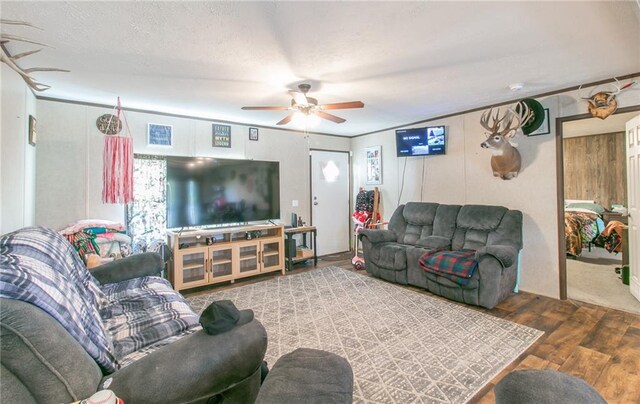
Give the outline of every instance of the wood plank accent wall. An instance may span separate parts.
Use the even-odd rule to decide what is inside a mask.
[[[575,137],[563,139],[564,173],[564,187],[565,199],[577,199],[594,200],[609,210],[612,204],[622,204],[626,206],[627,196],[625,132],[614,133]]]

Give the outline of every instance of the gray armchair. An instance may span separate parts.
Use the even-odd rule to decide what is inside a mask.
[[[42,309],[24,301],[2,297],[0,301],[0,334],[1,356],[0,381],[2,402],[11,403],[65,403],[81,400],[104,388],[112,390],[127,403],[162,403],[205,402],[211,397],[217,396],[224,402],[253,402],[258,394],[260,383],[260,369],[267,347],[267,334],[257,319],[219,335],[210,335],[201,330],[193,332],[155,350],[112,373],[104,371],[73,336],[53,317]],[[157,274],[162,270],[162,260],[157,254],[150,253],[132,256],[103,266],[92,273],[100,282],[119,282],[142,276]],[[12,242],[11,235],[5,235],[0,240],[0,275],[13,269],[6,247]]]

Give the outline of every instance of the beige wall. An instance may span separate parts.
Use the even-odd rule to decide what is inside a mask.
[[[124,205],[109,205],[101,203],[103,134],[97,130],[95,123],[100,114],[111,113],[110,109],[61,102],[38,100],[40,139],[37,167],[37,188],[39,196],[36,203],[36,223],[59,229],[76,220],[87,218],[97,218],[124,221]],[[286,221],[292,212],[309,218],[309,148],[340,150],[349,150],[351,140],[332,136],[312,135],[274,129],[259,129],[259,141],[248,141],[248,126],[232,125],[231,149],[211,147],[212,122],[194,119],[173,117],[146,113],[127,112],[126,116],[132,133],[135,153],[164,155],[201,156],[279,161],[281,180],[281,217]],[[173,147],[147,146],[147,123],[173,125]],[[299,200],[299,207],[292,207],[292,200]]]
[[[524,165],[519,177],[508,182],[492,177],[489,152],[478,147],[484,136],[479,122],[481,111],[422,124],[443,124],[447,126],[448,145],[446,156],[395,158],[395,132],[391,131],[348,139],[329,136],[309,135],[272,129],[260,129],[260,142],[248,141],[248,126],[232,125],[232,149],[215,149],[210,146],[211,122],[141,113],[127,113],[134,137],[134,148],[136,153],[195,155],[276,160],[281,162],[281,216],[285,222],[292,211],[310,218],[308,149],[352,150],[353,154],[353,193],[357,193],[359,187],[372,188],[365,184],[364,147],[382,144],[383,161],[382,198],[384,216],[388,219],[399,203],[418,200],[454,204],[495,204],[521,210],[524,215],[524,248],[522,252],[522,290],[554,297],[559,297],[556,197],[556,165],[555,118],[586,113],[586,106],[573,91],[538,100],[549,110],[552,121],[550,135],[517,138]],[[123,206],[101,204],[102,136],[95,127],[95,119],[109,109],[38,100],[39,137],[37,167],[36,223],[58,228],[78,219],[93,217],[120,220],[124,219]],[[174,149],[146,147],[146,126],[148,122],[174,125]],[[632,90],[618,95],[621,107],[640,105],[640,91]],[[404,187],[401,198],[402,172],[406,161]],[[299,200],[299,207],[291,208],[291,201]]]
[[[36,116],[36,103],[34,95],[19,75],[2,63],[1,78],[1,130],[0,153],[0,235],[27,226],[34,225],[35,216],[35,198],[36,152],[37,148],[28,144],[29,115]]]
[[[383,184],[379,186],[382,193],[384,217],[388,220],[398,205],[410,201],[430,201],[449,204],[483,204],[500,205],[522,211],[524,216],[524,248],[521,255],[522,272],[521,289],[553,297],[559,297],[557,219],[555,118],[586,113],[586,105],[578,99],[576,91],[539,99],[545,108],[549,108],[551,119],[551,134],[547,135],[528,137],[520,135],[516,140],[522,159],[523,167],[518,177],[509,182],[493,177],[490,165],[490,153],[479,146],[484,139],[484,131],[479,123],[481,111],[429,122],[414,127],[446,124],[448,145],[445,156],[397,158],[395,147],[395,130],[353,138],[352,143],[354,171],[353,193],[360,187],[372,188],[365,184],[365,165],[364,149],[369,146],[382,145],[383,165]],[[640,91],[633,90],[618,95],[619,106],[640,105]],[[404,188],[399,198],[403,180],[402,174],[405,163]]]

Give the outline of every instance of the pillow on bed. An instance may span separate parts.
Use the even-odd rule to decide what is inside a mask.
[[[600,205],[596,203],[569,203],[566,207],[565,209],[584,209],[589,210],[601,215],[605,212],[605,209]]]

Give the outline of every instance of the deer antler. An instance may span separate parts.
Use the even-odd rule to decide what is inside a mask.
[[[492,116],[493,108],[491,108],[483,113],[480,122],[481,125],[490,132],[488,136],[501,136],[508,138],[515,136],[517,130],[523,126],[533,115],[533,111],[524,103],[520,101],[520,113],[511,108],[507,109],[501,118],[499,118],[500,112],[499,108],[496,111],[495,116]],[[490,119],[492,119],[493,123],[489,123]]]
[[[613,98],[623,91],[624,91],[630,88],[636,84],[637,84],[637,81],[631,81],[627,83],[624,85],[620,85],[620,83],[618,79],[614,77],[615,82],[616,81],[617,85],[612,83],[611,85],[615,88],[615,91],[607,92],[606,92],[608,95],[607,99],[607,103]]]
[[[35,67],[24,69],[20,67],[16,64],[16,61],[21,58],[38,52],[42,49],[33,50],[24,52],[11,56],[2,45],[0,55],[0,61],[6,64],[20,75],[30,88],[36,91],[44,91],[50,88],[50,86],[40,83],[29,75],[34,72],[48,71],[69,72],[69,70],[54,68]],[[29,43],[47,47],[51,47],[49,45],[25,38],[6,33],[0,33],[0,44],[3,45],[13,40],[14,41]],[[27,22],[21,21],[0,19],[0,24],[13,25],[21,25],[39,29],[41,29]]]
[[[615,89],[614,91],[597,91],[600,86],[594,87],[589,93],[589,97],[582,97],[580,92],[582,85],[578,88],[579,96],[580,98],[589,102],[595,106],[596,104],[593,99],[595,94],[603,93],[607,95],[606,104],[608,104],[612,98],[614,98],[620,93],[632,87],[637,84],[637,81],[631,81],[623,85],[621,85],[619,80],[614,77],[616,84],[610,83]]]

